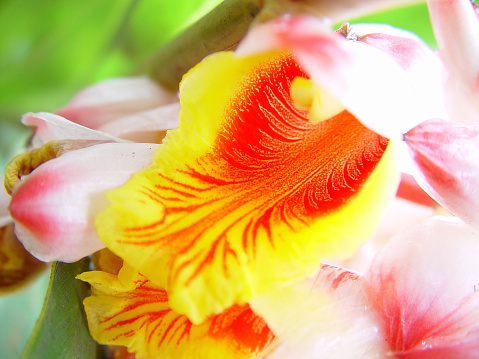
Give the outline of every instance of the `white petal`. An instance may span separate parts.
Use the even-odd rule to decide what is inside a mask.
[[[98,140],[118,142],[129,142],[106,133],[94,130],[77,124],[55,114],[41,112],[39,113],[28,113],[22,116],[22,123],[28,126],[35,126],[36,128],[35,134],[32,140],[32,145],[35,147],[39,147],[49,141],[53,140],[70,139],[74,140],[75,139]]]
[[[139,133],[144,133],[140,138],[133,138],[137,142],[158,142],[158,132],[176,128],[178,126],[180,106],[178,102],[176,102],[171,104],[162,106],[151,110],[141,112],[126,116],[110,122],[98,127],[98,130],[104,132],[123,138],[128,137],[128,139],[132,140],[132,134]],[[145,137],[149,134],[149,137]]]
[[[472,124],[479,124],[479,19],[470,1],[466,0],[428,0],[428,5],[435,36],[439,46],[441,57],[450,72],[446,88],[447,93],[446,100],[450,119],[456,122]]]
[[[69,104],[64,108],[58,111],[57,114],[84,126],[95,129],[99,126],[118,118],[139,112],[144,111],[177,101],[177,95],[162,88],[150,79],[143,77],[125,78],[109,79],[92,86],[86,88],[77,94]]]
[[[315,279],[307,281],[256,297],[251,304],[252,310],[266,320],[268,325],[282,345],[268,358],[294,359],[299,358],[308,359],[381,358],[383,353],[387,352],[383,338],[378,334],[374,318],[368,310],[362,292],[361,277],[356,273],[343,269],[331,266],[324,266]]]
[[[435,36],[439,46],[441,56],[454,76],[468,84],[471,88],[475,87],[479,91],[478,85],[479,75],[479,21],[478,16],[475,12],[470,0],[428,0],[428,5]]]
[[[438,120],[433,120],[425,122],[411,130],[405,137],[407,143],[411,150],[412,156],[419,169],[417,176],[418,182],[428,194],[444,207],[458,216],[467,223],[479,230],[479,126],[464,125]]]
[[[16,225],[16,234],[28,250],[35,256],[44,261],[58,261],[73,262],[105,246],[98,239],[94,225],[94,217],[108,204],[104,192],[122,185],[130,178],[132,174],[141,170],[152,161],[156,145],[148,144],[128,144],[109,143],[94,146],[66,153],[60,157],[46,162],[15,186],[10,205],[10,211]]]

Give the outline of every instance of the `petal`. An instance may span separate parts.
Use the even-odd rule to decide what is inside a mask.
[[[103,144],[66,153],[62,156],[44,163],[14,187],[12,198],[9,209],[16,225],[15,229],[18,237],[29,251],[38,258],[44,261],[58,261],[73,262],[103,247],[97,236],[93,223],[93,218],[107,203],[104,192],[124,184],[133,173],[140,170],[151,161],[156,146],[143,144]]]
[[[444,61],[455,78],[467,84],[471,88],[475,88],[479,92],[479,63],[477,60],[479,57],[479,20],[471,1],[467,0],[427,0],[428,6],[435,36],[439,46],[441,57]]]
[[[102,272],[86,272],[77,277],[92,284],[92,296],[84,300],[91,334],[99,343],[126,346],[130,352],[136,353],[136,358],[248,358],[256,358],[273,339],[273,335],[262,319],[253,313],[248,305],[235,305],[219,315],[211,317],[202,325],[195,325],[184,316],[174,312],[170,307],[167,292],[128,267],[123,267],[118,276]]]
[[[479,250],[479,235],[468,226],[456,218],[436,217],[425,221],[393,238],[376,257],[364,278],[370,306],[377,314],[381,329],[384,334],[394,356],[404,358],[476,358],[479,353],[479,294],[477,290],[479,283],[479,262],[476,257]]]
[[[162,106],[151,110],[145,111],[122,117],[104,124],[105,125],[98,126],[97,130],[104,132],[126,139],[138,142],[158,143],[160,134],[167,130],[178,127],[178,116],[180,109],[179,103],[176,102],[171,104]]]
[[[433,118],[447,118],[447,112],[442,100],[445,96],[444,89],[446,78],[446,72],[440,60],[434,52],[424,43],[419,38],[405,35],[400,36],[383,33],[371,33],[371,32],[360,37],[360,41],[382,51],[391,57],[405,70],[405,74],[412,88],[414,103],[414,109],[415,114],[419,119],[426,120]],[[394,82],[390,84],[394,87]],[[409,125],[409,129],[414,126]],[[405,122],[404,118],[401,122]]]
[[[185,314],[195,323],[201,323],[208,315],[220,312],[234,303],[246,303],[256,293],[315,272],[321,258],[348,255],[371,234],[383,208],[394,192],[397,181],[393,145],[387,146],[387,140],[367,129],[346,111],[330,119],[315,123],[308,120],[305,112],[294,108],[289,92],[292,79],[305,76],[291,56],[272,54],[236,59],[232,53],[221,53],[209,57],[185,78],[181,87],[182,110],[179,129],[171,131],[157,153],[154,164],[138,175],[123,188],[110,194],[111,206],[97,218],[97,227],[101,238],[107,246],[155,283],[166,285],[174,311]]]
[[[255,312],[263,317],[281,344],[268,358],[294,359],[299,358],[307,359],[382,358],[388,349],[384,342],[384,338],[378,333],[374,316],[368,311],[361,284],[362,280],[361,276],[354,272],[342,268],[325,265],[314,280],[309,280],[260,295],[252,301],[251,306]]]
[[[414,62],[421,64],[418,71],[411,71],[414,67],[406,67],[404,62],[397,62],[398,56],[391,56],[391,51],[383,51],[385,46],[369,46],[363,41],[347,40],[342,36],[333,32],[320,20],[310,17],[284,17],[273,22],[260,25],[249,33],[239,50],[239,54],[247,54],[258,50],[250,45],[253,41],[259,42],[257,37],[267,33],[266,48],[286,48],[295,53],[304,69],[319,86],[323,87],[337,98],[344,106],[369,128],[389,138],[400,139],[404,132],[426,119],[420,116],[431,111],[430,106],[423,105],[422,101],[424,96],[435,105],[432,109],[441,108],[441,102],[428,95],[427,90],[435,87],[427,86],[427,82],[436,72],[428,69],[427,76],[420,69],[437,68],[437,62],[429,52],[423,51],[426,47],[409,37],[403,38],[385,34],[382,38],[393,49],[399,48],[403,54],[414,55]],[[428,65],[434,59],[434,64]]]
[[[455,214],[468,223],[479,229],[479,198],[477,193],[479,186],[479,126],[462,125],[439,120],[427,121],[408,132],[405,138],[414,159],[420,171],[417,176],[417,180],[427,193],[444,207]]]
[[[54,140],[60,140],[65,139],[74,140],[78,139],[91,140],[98,140],[118,142],[127,142],[109,134],[93,130],[77,124],[55,114],[41,112],[36,114],[28,113],[22,116],[22,123],[28,126],[36,126],[35,134],[32,140],[32,145],[35,147],[39,147],[48,142]]]
[[[95,129],[111,121],[119,118],[159,107],[177,101],[177,95],[162,88],[150,79],[143,77],[125,78],[109,79],[92,86],[86,88],[77,94],[67,106],[57,112],[58,115],[83,126]]]
[[[446,87],[447,95],[445,100],[449,113],[449,118],[456,122],[474,124],[479,124],[479,64],[477,60],[479,56],[479,18],[474,9],[475,5],[470,1],[466,0],[429,0],[428,5],[435,36],[439,46],[441,58],[444,62],[450,73]]]

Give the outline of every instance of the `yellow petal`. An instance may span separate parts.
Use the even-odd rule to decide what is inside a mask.
[[[386,139],[368,130],[346,111],[319,122],[310,122],[305,111],[296,109],[290,94],[291,83],[297,77],[306,77],[291,55],[275,54],[238,58],[231,53],[219,53],[209,57],[189,73],[181,85],[181,112],[179,129],[171,131],[157,152],[153,164],[137,175],[124,187],[110,193],[111,206],[97,218],[97,227],[100,237],[108,247],[145,276],[168,291],[171,305],[175,311],[185,314],[195,323],[201,323],[209,315],[221,312],[232,304],[248,302],[255,294],[305,277],[318,269],[320,258],[349,255],[371,234],[385,204],[394,193],[397,182],[392,147]]]
[[[85,299],[84,303],[88,319],[90,331],[94,339],[103,344],[126,346],[131,353],[136,353],[137,359],[172,358],[201,358],[205,359],[230,358],[255,358],[271,343],[274,337],[264,321],[253,313],[248,305],[235,305],[219,315],[208,318],[203,324],[196,326],[183,315],[176,313],[170,308],[166,291],[151,282],[130,267],[124,266],[118,276],[100,271],[82,273],[78,278],[92,284],[92,296]]]

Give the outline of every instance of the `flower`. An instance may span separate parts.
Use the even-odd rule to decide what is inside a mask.
[[[316,271],[321,258],[352,254],[359,244],[370,236],[385,204],[395,191],[397,174],[393,145],[388,145],[382,137],[368,130],[345,110],[328,118],[311,121],[306,111],[296,109],[290,93],[293,80],[307,77],[289,53],[266,53],[242,58],[226,52],[212,55],[203,61],[183,79],[180,90],[181,111],[179,128],[170,132],[158,150],[152,165],[134,176],[126,186],[110,193],[111,205],[97,217],[96,225],[101,240],[115,253],[154,283],[167,290],[171,308],[197,324],[235,304],[247,302],[259,292],[300,279]]]
[[[155,141],[167,121],[157,122],[149,110],[156,105],[154,96],[146,95],[147,116],[131,117],[143,106],[134,93],[124,108],[128,116],[117,118],[109,97],[97,107],[95,96],[103,97],[103,86],[85,92],[59,113],[83,123],[93,118],[92,130],[52,114],[26,115],[23,122],[37,125],[35,140],[42,144],[48,137],[61,138],[60,142],[50,142],[13,161],[6,182],[14,190],[10,210],[17,224],[17,232],[31,251],[43,259],[73,261],[106,246],[121,257],[111,263],[123,265],[119,272],[105,268],[81,274],[78,278],[91,284],[92,296],[84,300],[91,334],[99,343],[125,346],[139,357],[298,357],[387,356],[406,357],[477,356],[477,322],[476,269],[473,253],[477,252],[478,234],[459,219],[434,218],[398,235],[385,244],[364,275],[325,264],[314,282],[305,278],[314,275],[325,259],[348,259],[361,244],[371,238],[397,186],[397,139],[406,140],[430,194],[470,224],[476,225],[476,201],[470,197],[476,186],[473,161],[478,129],[427,119],[447,117],[451,109],[442,107],[444,77],[454,72],[417,38],[395,30],[380,28],[375,33],[361,26],[356,33],[345,25],[336,34],[314,17],[285,17],[254,28],[236,51],[210,55],[186,75],[180,87],[180,127],[170,131],[161,145],[127,143],[133,133],[152,129]],[[160,115],[176,117],[178,105],[167,101]],[[436,280],[436,271],[446,268],[445,275]],[[262,48],[258,49],[257,33],[262,35]],[[132,157],[142,150],[140,161]],[[461,203],[474,204],[472,211]],[[137,126],[137,118],[148,120]],[[451,198],[454,190],[461,198]]]

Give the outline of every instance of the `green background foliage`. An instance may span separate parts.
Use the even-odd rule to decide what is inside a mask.
[[[22,113],[33,111],[54,111],[67,103],[70,97],[82,87],[108,77],[148,73],[148,60],[157,49],[187,26],[218,4],[222,0],[197,0],[177,1],[155,0],[94,0],[74,1],[52,0],[47,2],[31,0],[3,0],[0,4],[0,96],[0,165],[3,169],[9,158],[14,154],[21,151],[29,136],[29,130],[20,125],[19,120]],[[47,288],[48,273],[22,293],[0,298],[0,351],[6,359],[19,357],[40,312]],[[352,21],[386,23],[413,31],[431,45],[435,46],[425,4],[381,13]],[[60,306],[56,316],[50,316],[55,320],[63,316]],[[61,291],[50,290],[51,295],[61,295]],[[30,353],[39,343],[30,343]],[[41,333],[35,332],[35,337],[41,338]],[[48,328],[49,323],[44,323],[44,328]],[[53,297],[48,300],[61,300]],[[76,267],[67,267],[74,271]]]

